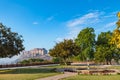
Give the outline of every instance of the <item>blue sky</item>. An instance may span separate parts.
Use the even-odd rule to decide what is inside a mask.
[[[23,35],[25,49],[28,50],[39,47],[42,48],[44,47],[45,48],[48,50],[54,46],[56,42],[63,40],[64,38],[68,39],[72,38],[72,39],[76,37],[80,30],[86,27],[93,27],[95,30],[96,34],[99,34],[100,32],[104,32],[106,31],[115,29],[115,23],[117,20],[116,14],[120,9],[119,4],[120,4],[119,0],[94,0],[1,0],[0,3],[0,22],[1,22],[8,27],[12,27],[12,31],[18,32],[19,34]]]

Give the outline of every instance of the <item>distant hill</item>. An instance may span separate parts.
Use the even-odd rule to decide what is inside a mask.
[[[44,48],[35,48],[29,51],[23,51],[21,54],[20,58],[15,61],[18,62],[23,60],[27,60],[31,58],[39,58],[45,60],[51,60],[53,58],[46,52],[48,51]]]

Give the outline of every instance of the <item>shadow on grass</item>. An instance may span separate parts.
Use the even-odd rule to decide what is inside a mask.
[[[46,73],[55,73],[55,70],[53,69],[46,68],[48,69],[44,68],[39,69],[37,68],[24,68],[20,69],[12,69],[4,70],[0,70],[0,74],[30,74],[43,73],[43,74]]]

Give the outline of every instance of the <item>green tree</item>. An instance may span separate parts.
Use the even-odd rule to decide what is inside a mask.
[[[81,53],[79,55],[81,60],[84,61],[88,58],[91,59],[95,58],[94,57],[94,51],[95,47],[94,49],[95,43],[95,36],[94,29],[92,28],[88,28],[88,27],[84,29],[80,31],[80,32],[75,40],[75,43],[79,46],[81,47]]]
[[[24,48],[24,47],[22,43],[23,43],[23,40],[21,35],[17,35],[19,34],[15,32],[12,32],[10,28],[8,28],[1,23],[0,24],[0,57],[2,58],[7,57],[11,57],[18,54],[25,49]]]
[[[32,59],[24,60],[18,63],[24,64],[37,63],[43,62],[46,61],[42,59],[38,59],[30,58]]]
[[[53,57],[59,57],[57,58],[62,59],[62,63],[63,61],[65,65],[67,65],[67,61],[69,61],[70,57],[78,55],[80,52],[80,47],[79,47],[75,44],[73,40],[69,39],[71,40],[65,40],[62,42],[56,43],[56,44],[53,49],[51,49],[49,50],[49,54]]]
[[[96,46],[95,59],[97,62],[106,62],[106,64],[111,64],[111,60],[113,59],[113,54],[115,49],[113,45],[110,44],[111,39],[112,35],[113,34],[109,31],[107,32],[101,32],[101,34],[99,34],[96,42]]]
[[[60,63],[61,59],[60,61],[60,58],[56,57],[53,57],[52,60],[52,62],[56,63]]]
[[[117,49],[115,45],[114,51],[113,58],[116,62],[118,64],[120,64],[119,62],[120,58],[120,49],[118,47]]]

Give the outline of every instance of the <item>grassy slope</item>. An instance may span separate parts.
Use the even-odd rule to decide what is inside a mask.
[[[15,69],[13,70],[0,70],[0,80],[33,80],[39,78],[41,78],[49,76],[57,75],[58,73],[55,72],[50,69]]]

